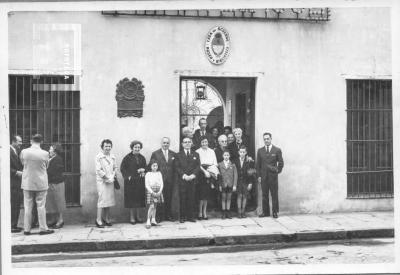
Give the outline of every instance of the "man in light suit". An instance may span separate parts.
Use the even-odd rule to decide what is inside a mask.
[[[192,140],[188,137],[184,137],[182,143],[183,150],[182,150],[176,155],[175,164],[175,168],[179,184],[180,206],[180,222],[182,223],[187,220],[191,222],[195,222],[193,215],[194,208],[195,204],[195,186],[197,182],[197,178],[200,171],[200,161],[199,154],[192,149]]]
[[[48,229],[46,221],[46,211],[45,207],[48,184],[47,168],[49,159],[49,154],[40,148],[43,139],[41,135],[37,134],[32,137],[31,143],[31,147],[23,150],[20,155],[21,161],[23,165],[22,182],[21,186],[23,190],[24,198],[24,235],[31,235],[30,229],[31,231],[32,214],[33,202],[36,201],[38,214],[39,226],[39,234],[42,235],[54,233],[54,231]]]
[[[163,220],[172,220],[172,213],[171,208],[172,198],[172,194],[174,183],[174,169],[175,151],[169,150],[170,144],[170,139],[167,137],[163,137],[161,143],[161,148],[153,152],[151,156],[150,160],[154,160],[157,162],[158,166],[163,178],[163,188],[164,204],[158,205],[157,217],[159,222]]]
[[[258,181],[261,185],[262,189],[262,202],[263,214],[259,215],[262,217],[270,216],[269,193],[271,193],[272,203],[272,210],[274,218],[278,218],[279,207],[278,196],[278,174],[282,171],[284,164],[281,149],[273,145],[272,144],[272,133],[264,133],[263,137],[265,145],[264,147],[258,149],[257,156],[257,171]]]
[[[10,186],[11,214],[11,232],[16,233],[22,231],[22,228],[18,227],[18,221],[20,212],[20,208],[22,200],[21,180],[23,167],[20,161],[19,156],[19,151],[22,144],[22,138],[17,135],[12,137],[10,148]]]

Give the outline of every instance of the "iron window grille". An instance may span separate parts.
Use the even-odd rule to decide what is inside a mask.
[[[392,87],[391,80],[347,80],[347,192],[348,198],[393,198],[393,149],[392,94]]]
[[[68,206],[80,206],[80,200],[80,100],[79,77],[70,75],[69,76],[59,75],[9,75],[9,95],[10,135],[21,135],[23,142],[22,148],[26,148],[30,146],[30,139],[32,135],[38,133],[43,135],[44,140],[42,148],[47,151],[53,142],[61,142],[64,152],[62,156],[64,160],[65,170],[65,191],[66,201]]]

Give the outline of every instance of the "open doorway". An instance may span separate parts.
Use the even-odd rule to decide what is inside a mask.
[[[226,77],[180,77],[180,133],[182,138],[182,128],[186,126],[190,128],[193,132],[199,128],[199,120],[204,117],[207,121],[207,126],[211,133],[211,128],[217,128],[219,133],[222,134],[224,126],[229,126],[233,129],[238,127],[242,129],[244,137],[248,139],[248,154],[254,158],[255,154],[255,127],[254,123],[255,117],[255,84],[256,78]]]

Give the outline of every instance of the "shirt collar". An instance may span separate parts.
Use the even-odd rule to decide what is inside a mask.
[[[15,149],[11,144],[10,147],[15,153],[16,155],[17,153],[16,147]]]

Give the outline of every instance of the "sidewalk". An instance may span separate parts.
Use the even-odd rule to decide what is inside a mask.
[[[216,218],[205,221],[197,221],[196,223],[186,222],[182,224],[178,222],[163,222],[158,226],[146,229],[144,224],[133,225],[125,223],[115,224],[111,227],[101,229],[91,225],[67,225],[63,228],[50,235],[43,235],[34,234],[27,237],[21,233],[12,234],[12,253],[16,254],[99,251],[145,249],[156,248],[210,246],[237,244],[260,244],[284,242],[327,240],[376,237],[394,237],[394,229],[393,212],[353,212],[351,213],[339,213],[310,215],[282,215],[278,219],[251,217],[243,219],[233,218],[224,220]]]

